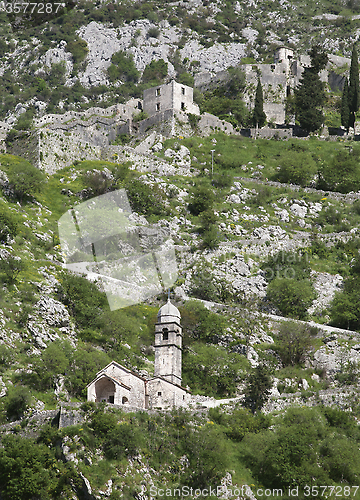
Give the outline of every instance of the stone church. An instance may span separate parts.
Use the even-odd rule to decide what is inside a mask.
[[[131,371],[117,362],[113,361],[98,373],[95,378],[87,387],[87,400],[95,402],[104,402],[132,407],[137,409],[166,408],[185,405],[189,402],[191,397],[187,390],[181,386],[182,352],[182,329],[180,323],[181,316],[179,311],[169,300],[159,311],[155,328],[155,354],[154,377],[146,379]]]

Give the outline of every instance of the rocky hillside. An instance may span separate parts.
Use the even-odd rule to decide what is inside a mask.
[[[197,466],[191,464],[200,451],[196,444],[206,439],[210,463],[217,464],[208,481],[222,485],[268,484],[253,464],[245,474],[248,458],[220,462],[211,444],[216,435],[225,446],[240,447],[241,453],[251,453],[251,439],[246,446],[242,436],[259,432],[265,441],[271,421],[258,421],[238,405],[246,404],[252,377],[265,366],[269,377],[270,400],[264,388],[250,398],[270,416],[294,406],[300,419],[307,414],[301,407],[332,407],[358,414],[357,392],[359,351],[357,303],[359,194],[341,193],[269,180],[283,177],[297,162],[318,155],[316,165],[328,180],[338,155],[348,155],[348,166],[357,158],[357,146],[339,142],[312,140],[303,142],[248,139],[219,133],[206,138],[179,138],[154,141],[162,169],[147,171],[138,163],[139,152],[125,165],[107,162],[79,162],[50,176],[41,176],[24,191],[15,174],[22,171],[30,177],[36,173],[26,161],[10,155],[1,155],[2,196],[0,201],[1,239],[1,415],[3,436],[11,431],[28,437],[40,435],[38,447],[25,452],[44,460],[44,442],[59,459],[57,476],[48,471],[47,486],[60,488],[58,481],[67,476],[62,488],[64,498],[80,498],[85,490],[90,498],[115,497],[129,490],[136,495],[146,494],[150,486],[206,484]],[[105,294],[91,282],[63,271],[64,254],[59,242],[57,222],[66,210],[99,193],[125,187],[136,218],[155,229],[167,228],[175,244],[180,277],[171,291],[174,302],[180,307],[184,332],[183,382],[190,387],[194,397],[187,413],[129,417],[117,409],[115,413],[88,406],[79,407],[85,396],[85,386],[112,358],[146,377],[153,375],[153,336],[156,314],[166,295],[155,297],[146,303],[110,312]],[[179,437],[174,452],[155,452],[165,438],[159,427],[161,418],[178,428],[180,419],[184,428],[198,426],[189,449]],[[211,408],[225,402],[246,429],[241,437],[231,431],[231,422]],[[58,407],[72,404],[60,420],[74,425],[55,432]],[[7,455],[14,445],[25,446],[21,437],[4,438]],[[307,418],[321,418],[326,430],[335,417],[309,414]],[[215,149],[215,176],[210,177],[211,149]],[[110,440],[129,443],[127,449],[110,447]],[[144,427],[158,429],[141,441]],[[179,459],[179,475],[173,476],[173,463]],[[16,498],[10,485],[3,498]],[[104,254],[99,265],[106,265],[112,257]],[[330,473],[327,480],[337,485],[336,473]],[[170,433],[166,439],[171,449],[174,436]],[[327,158],[329,171],[320,168]],[[277,484],[283,487],[288,483],[283,477]],[[211,433],[200,429],[215,425]],[[350,476],[359,473],[356,463]],[[64,463],[72,470],[65,476]],[[319,451],[326,444],[318,440]],[[257,490],[247,491],[250,498]],[[290,153],[293,162],[285,162]]]
[[[360,8],[355,0],[334,5],[330,2],[225,1],[220,0],[167,2],[146,1],[137,3],[129,0],[117,4],[80,2],[56,13],[53,7],[47,16],[34,11],[33,16],[21,12],[18,16],[2,11],[0,55],[0,74],[2,78],[2,88],[0,96],[0,119],[13,126],[22,114],[20,128],[28,125],[31,118],[42,113],[84,108],[94,105],[108,106],[133,96],[139,97],[146,86],[157,77],[177,78],[189,84],[205,72],[214,75],[243,63],[272,63],[275,48],[283,44],[295,50],[296,55],[305,54],[312,43],[319,42],[328,53],[348,57],[351,53],[352,43],[358,39],[359,25],[358,12]],[[165,65],[160,71],[153,66],[155,61],[163,61]]]

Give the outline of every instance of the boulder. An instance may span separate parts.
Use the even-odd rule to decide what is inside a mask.
[[[68,327],[69,325],[70,316],[65,306],[60,302],[47,296],[42,296],[40,300],[35,304],[34,308],[37,309],[39,313],[49,326],[56,327]]]
[[[291,205],[290,210],[294,216],[301,218],[303,218],[306,216],[307,212],[307,208],[306,206],[302,206],[297,203],[295,203]]]

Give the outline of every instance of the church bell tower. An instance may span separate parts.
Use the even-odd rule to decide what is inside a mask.
[[[182,331],[180,323],[181,316],[179,310],[168,299],[167,303],[161,307],[158,313],[157,322],[155,326],[155,356],[154,377],[159,376],[177,385],[181,385],[182,376],[181,375],[182,351]]]

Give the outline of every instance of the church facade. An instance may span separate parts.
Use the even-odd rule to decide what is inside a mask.
[[[154,377],[146,379],[131,371],[117,362],[113,361],[98,373],[95,378],[87,387],[87,400],[95,402],[105,402],[122,406],[127,406],[140,409],[163,408],[186,405],[191,397],[187,390],[181,386],[182,379],[181,375],[182,353],[182,330],[180,322],[180,311],[169,301],[160,308],[155,327],[155,354]]]

